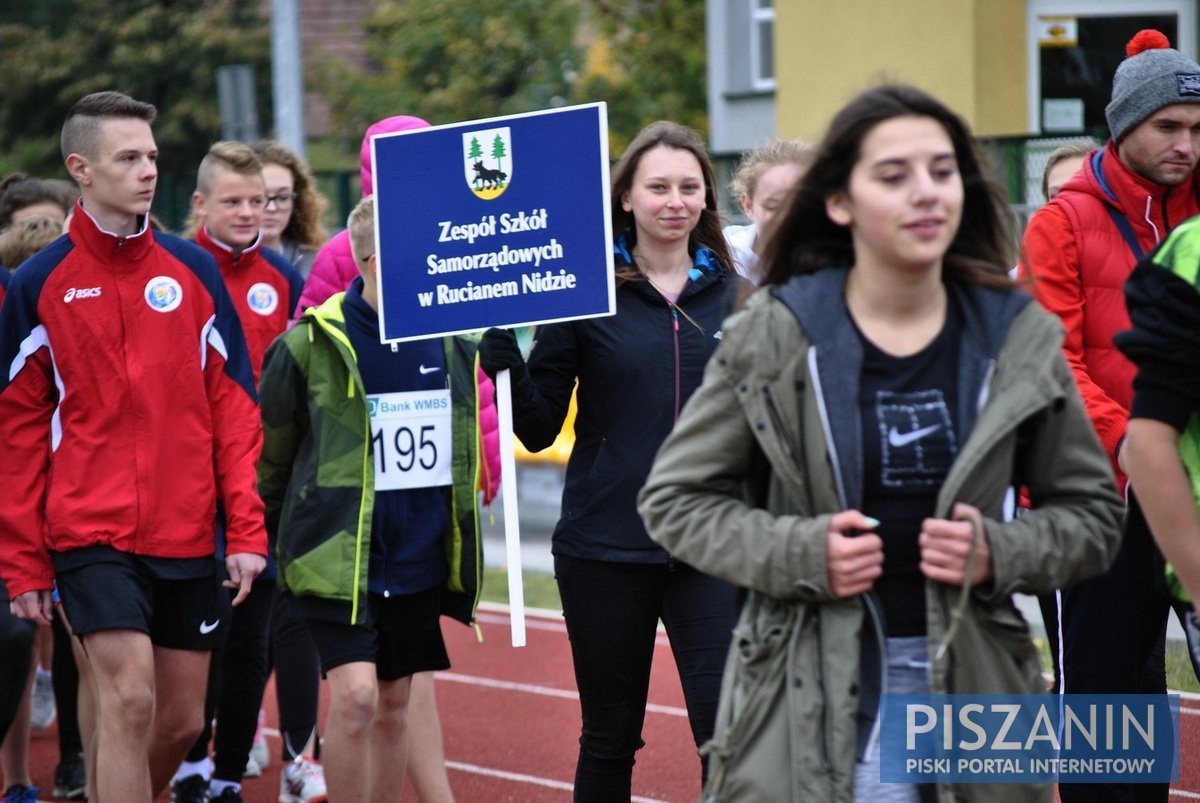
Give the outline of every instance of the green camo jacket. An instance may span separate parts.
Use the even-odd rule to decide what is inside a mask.
[[[355,353],[345,328],[342,292],[306,313],[293,328],[275,341],[266,354],[260,387],[264,437],[258,473],[258,488],[264,501],[267,527],[278,565],[279,584],[295,597],[307,615],[327,621],[364,625],[374,493],[374,458],[371,448],[370,419]],[[442,612],[465,623],[472,622],[481,587],[482,556],[476,491],[480,473],[476,336],[444,337],[452,409],[452,487],[447,494],[450,526],[445,539],[448,572]]]
[[[688,564],[748,589],[725,668],[714,738],[705,748],[710,764],[704,800],[851,803],[856,762],[874,718],[874,707],[862,703],[886,691],[879,676],[862,670],[876,625],[862,597],[834,598],[827,576],[826,539],[832,514],[855,506],[852,448],[837,453],[837,418],[852,426],[858,409],[854,330],[840,301],[845,272],[830,270],[804,278],[798,286],[821,321],[806,331],[775,292],[761,290],[723,326],[723,340],[671,435],[661,448],[638,504],[652,538]],[[1104,571],[1117,551],[1121,507],[1108,465],[1061,352],[1062,326],[1032,302],[1020,307],[1019,295],[965,288],[961,296],[966,319],[959,373],[974,390],[959,397],[981,401],[966,439],[938,495],[936,516],[947,517],[957,501],[982,511],[993,558],[993,578],[963,597],[959,588],[927,581],[926,614],[934,693],[1044,693],[1036,647],[1010,595],[1047,591]],[[938,786],[942,801],[1051,801],[1050,785],[946,785]],[[1017,519],[1004,522],[1003,501],[1013,484],[1027,486],[1035,509]]]

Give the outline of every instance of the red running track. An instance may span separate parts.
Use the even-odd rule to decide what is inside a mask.
[[[484,606],[478,617],[485,641],[478,642],[473,630],[447,620],[444,630],[454,669],[438,675],[437,690],[451,783],[459,803],[536,803],[569,801],[580,723],[567,639],[560,615],[531,615],[527,621],[527,647],[511,648],[507,614],[495,606]],[[699,766],[690,734],[674,664],[665,636],[660,635],[652,676],[649,709],[633,782],[635,801],[695,801],[699,795]],[[1184,699],[1181,783],[1172,788],[1171,803],[1200,799],[1200,699]],[[33,734],[30,762],[35,782],[49,792],[57,753],[54,727]],[[278,793],[278,737],[269,731],[273,762],[260,779],[246,779],[243,792],[246,803],[272,803]],[[277,724],[273,689],[267,691],[268,724]],[[416,796],[406,789],[403,802],[416,801]]]

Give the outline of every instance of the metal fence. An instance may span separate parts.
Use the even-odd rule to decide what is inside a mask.
[[[1087,135],[1063,137],[1010,137],[981,140],[981,144],[990,157],[1005,187],[1018,232],[1023,232],[1029,218],[1045,201],[1042,192],[1042,180],[1047,160],[1051,153],[1060,146],[1083,139]],[[1107,134],[1101,130],[1092,135],[1097,142],[1104,142]]]

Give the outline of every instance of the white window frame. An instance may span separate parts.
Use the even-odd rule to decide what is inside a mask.
[[[1038,18],[1042,16],[1071,16],[1084,17],[1175,14],[1177,19],[1178,39],[1171,44],[1186,56],[1196,59],[1196,0],[1029,0],[1027,7],[1027,56],[1028,90],[1027,114],[1031,133],[1041,132],[1041,92],[1040,55],[1038,41]]]
[[[749,3],[750,19],[750,46],[749,50],[751,85],[754,90],[766,91],[775,90],[776,86],[776,76],[765,77],[760,74],[761,59],[763,44],[759,26],[763,23],[770,23],[772,34],[772,43],[774,39],[774,30],[775,12],[773,0],[768,8],[760,8],[760,0],[745,0]],[[775,61],[772,54],[772,64],[774,68]]]

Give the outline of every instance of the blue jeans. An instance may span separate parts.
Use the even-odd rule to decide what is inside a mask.
[[[736,588],[676,561],[663,565],[586,560],[555,555],[555,570],[571,647],[583,723],[575,781],[574,801],[629,801],[635,753],[645,743],[641,740],[658,619],[665,625],[680,676],[694,739],[698,747],[712,737],[724,664],[736,618]]]
[[[887,683],[886,692],[890,694],[922,694],[930,692],[928,641],[926,636],[890,637],[886,639],[887,657]],[[877,803],[917,803],[919,797],[916,785],[892,783],[886,784],[880,782],[880,756],[878,743],[868,746],[867,755],[857,764],[854,782],[854,801]]]

